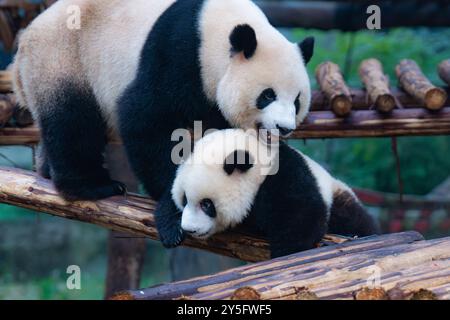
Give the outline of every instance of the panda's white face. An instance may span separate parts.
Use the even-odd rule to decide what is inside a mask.
[[[280,34],[260,35],[261,41],[259,40],[258,35],[249,25],[240,25],[235,28],[230,37],[231,45],[231,61],[217,88],[217,99],[219,107],[226,118],[233,126],[246,129],[251,128],[255,129],[279,130],[280,135],[287,136],[303,121],[310,108],[311,92],[310,83],[305,64],[311,58],[314,42],[310,37],[300,45],[291,43]]]
[[[265,177],[261,169],[263,165],[261,159],[259,147],[263,148],[256,136],[246,133],[242,130],[236,129],[229,129],[215,132],[208,135],[196,143],[194,151],[188,160],[179,167],[172,191],[172,196],[175,203],[182,212],[181,226],[184,231],[192,236],[199,238],[206,238],[242,222],[248,214],[257,192]]]

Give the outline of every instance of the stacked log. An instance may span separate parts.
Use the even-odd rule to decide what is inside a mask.
[[[441,62],[438,67],[438,73],[441,79],[445,82],[450,86],[450,59],[449,59]]]
[[[447,100],[447,94],[444,90],[433,85],[425,76],[415,61],[407,59],[400,62],[396,67],[396,74],[400,84],[403,89],[422,103],[430,110],[434,111],[442,108]]]
[[[433,298],[450,299],[450,238],[424,241],[421,235],[415,232],[401,233],[371,237],[334,246],[307,251],[269,261],[244,266],[213,275],[175,283],[165,284],[142,290],[119,293],[118,297],[138,300],[153,299],[177,299],[181,297],[193,300],[230,299],[238,294],[246,293],[261,300],[272,299],[298,299],[306,296],[310,298],[329,299],[425,299]],[[242,288],[246,288],[244,293]]]
[[[316,77],[321,89],[329,100],[332,111],[339,117],[345,117],[351,112],[352,106],[352,100],[349,88],[346,85],[341,72],[339,66],[332,62],[328,61],[319,65],[316,70]]]
[[[387,113],[392,111],[396,105],[396,101],[389,88],[389,81],[388,77],[384,74],[383,69],[381,64],[378,60],[374,59],[367,59],[362,62],[359,69],[360,76],[365,87],[371,104],[375,105],[377,110],[383,113]]]

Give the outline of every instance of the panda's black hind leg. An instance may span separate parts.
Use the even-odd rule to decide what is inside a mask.
[[[126,190],[124,184],[111,180],[108,171],[103,167],[104,161],[103,154],[107,140],[106,133],[107,127],[101,115],[95,98],[91,91],[80,87],[69,81],[61,81],[55,92],[47,97],[40,105],[39,114],[39,124],[41,129],[45,158],[44,164],[41,168],[44,174],[50,174],[55,186],[62,196],[68,200],[97,200],[116,195],[124,194]]]

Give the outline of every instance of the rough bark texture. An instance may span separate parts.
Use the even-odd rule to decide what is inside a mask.
[[[40,212],[46,213],[65,218],[95,224],[111,230],[127,233],[132,236],[140,236],[158,240],[158,235],[153,214],[155,202],[148,198],[136,195],[124,197],[115,197],[95,202],[78,201],[74,202],[68,202],[59,197],[51,182],[40,177],[33,172],[16,169],[0,167],[0,202],[30,209]],[[187,246],[197,248],[251,262],[267,260],[270,255],[267,240],[250,235],[244,231],[238,229],[219,234],[207,240],[202,240],[190,238],[186,239],[183,244]],[[328,235],[322,242],[322,246],[351,240],[347,238]]]
[[[401,233],[371,237],[334,246],[307,251],[261,263],[248,265],[218,274],[186,281],[162,285],[136,291],[125,292],[117,296],[132,299],[177,299],[182,296],[188,299],[229,299],[236,295],[241,287],[261,299],[298,299],[299,292],[309,292],[311,296],[316,296],[321,299],[352,299],[356,296],[361,299],[387,298],[383,291],[390,293],[394,289],[407,295],[426,290],[440,299],[450,299],[450,238],[424,241],[421,235],[415,232]],[[370,292],[364,288],[374,284],[378,288],[377,292]]]
[[[316,70],[316,77],[322,91],[324,92],[330,103],[331,108],[336,115],[342,117],[346,116],[351,112],[352,106],[352,101],[350,91],[345,83],[338,65],[328,61],[319,65]]]
[[[430,110],[439,110],[444,106],[448,98],[446,92],[441,88],[435,86],[425,77],[420,68],[415,61],[406,59],[400,62],[396,67],[396,74],[402,88],[421,102]]]
[[[143,237],[132,237],[122,232],[111,231],[108,240],[108,264],[105,291],[105,298],[109,298],[115,293],[119,291],[137,289],[140,285],[141,273],[146,251],[146,239]],[[108,145],[106,151],[106,162],[112,179],[120,181],[126,184],[128,190],[132,192],[137,192],[139,184],[132,171],[127,160],[123,147],[119,145]]]
[[[383,69],[381,64],[378,60],[374,59],[367,59],[362,62],[359,69],[359,73],[362,81],[367,91],[370,103],[376,106],[376,109],[381,112],[387,113],[391,111],[395,108],[396,104],[395,99],[391,92],[389,88],[389,81],[388,77],[384,74]]]
[[[450,59],[449,59],[441,62],[438,67],[438,71],[440,78],[444,81],[450,86]]]

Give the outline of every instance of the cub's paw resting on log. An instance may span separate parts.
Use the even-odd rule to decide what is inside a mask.
[[[155,212],[156,225],[158,230],[160,240],[165,248],[173,248],[179,246],[183,241],[185,237],[185,233],[181,227],[181,213],[175,205],[171,197],[170,191],[165,193],[165,194],[159,202]]]

